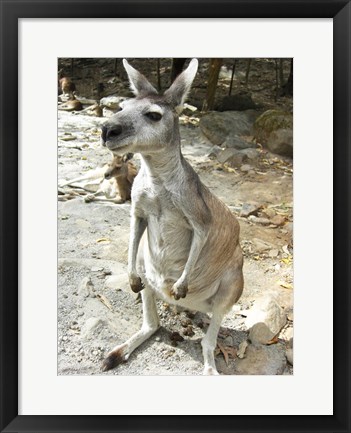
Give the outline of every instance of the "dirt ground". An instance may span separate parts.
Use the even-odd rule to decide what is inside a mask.
[[[201,347],[200,343],[210,319],[204,314],[178,310],[158,300],[158,309],[161,320],[161,329],[132,354],[128,362],[111,371],[101,373],[101,361],[112,347],[124,341],[140,328],[142,318],[141,303],[129,288],[126,271],[130,215],[130,203],[120,204],[98,201],[86,203],[83,197],[88,193],[82,187],[92,192],[96,190],[101,179],[102,168],[97,179],[59,188],[60,193],[73,193],[67,201],[58,200],[58,375],[201,375],[203,367]],[[245,290],[238,303],[226,317],[219,332],[216,362],[220,374],[292,374],[292,367],[286,360],[285,353],[293,326],[293,244],[292,237],[293,203],[292,161],[262,150],[257,164],[248,171],[230,168],[219,163],[213,153],[213,146],[202,134],[198,126],[181,121],[182,152],[210,190],[229,206],[238,219],[241,227],[241,243],[244,253]],[[58,111],[58,184],[94,172],[111,159],[109,151],[100,145],[100,126],[106,120],[83,113]],[[245,359],[238,359],[237,352],[240,344],[249,337],[245,320],[256,299],[264,295],[272,295],[287,316],[286,324],[271,345],[251,349],[250,367],[244,365]],[[251,355],[254,349],[259,351],[260,361]],[[252,209],[251,216],[244,213],[247,208]],[[137,154],[134,160],[139,163]]]

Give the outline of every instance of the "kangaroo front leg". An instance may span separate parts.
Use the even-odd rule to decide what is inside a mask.
[[[102,366],[102,371],[107,371],[115,367],[121,363],[128,360],[130,354],[153,334],[159,327],[159,320],[154,295],[150,289],[146,288],[142,293],[143,315],[143,321],[142,328],[131,337],[124,343],[115,347],[108,355],[105,359]]]
[[[185,298],[188,290],[188,278],[192,271],[195,265],[203,247],[206,242],[208,234],[207,230],[203,228],[194,228],[193,237],[189,254],[188,259],[186,263],[182,274],[178,280],[176,281],[171,290],[171,296],[172,294],[177,301],[181,298]]]
[[[141,291],[144,287],[140,277],[139,276],[136,269],[137,253],[141,238],[147,226],[147,221],[141,217],[132,216],[131,220],[130,239],[129,243],[128,260],[128,270],[129,280],[132,291],[136,293]]]
[[[206,334],[201,343],[203,351],[204,363],[204,375],[218,375],[215,363],[214,356],[214,351],[216,347],[217,343],[217,338],[220,327],[224,316],[224,311],[219,310],[214,311],[212,316],[211,321]]]

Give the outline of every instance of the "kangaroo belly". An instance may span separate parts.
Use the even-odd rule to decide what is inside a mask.
[[[148,220],[147,235],[148,261],[149,265],[152,269],[152,272],[158,274],[160,278],[166,281],[176,281],[180,276],[183,270],[188,257],[192,238],[192,231],[185,223],[181,224],[178,218],[173,218],[165,212],[163,217],[150,216]]]

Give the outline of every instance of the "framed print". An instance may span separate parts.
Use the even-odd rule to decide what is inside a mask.
[[[214,431],[252,432],[269,431],[350,431],[349,286],[350,14],[350,2],[315,1],[186,2],[65,2],[1,1],[1,432]],[[226,286],[239,282],[238,258],[220,273],[223,261],[234,246],[232,213],[239,219],[244,260],[244,280],[251,289],[232,310],[229,291],[219,297],[209,294],[203,305],[214,307],[209,317],[196,313],[170,312],[167,304],[157,304],[162,326],[140,349],[136,347],[157,330],[147,284],[160,282],[163,245],[174,229],[189,247],[187,259],[176,257],[160,286],[182,306],[187,306],[187,281],[196,281],[194,267],[204,273],[210,288],[212,260],[196,267],[202,237],[195,230],[213,225],[211,253],[218,258],[217,274],[227,275]],[[275,292],[284,294],[282,326],[271,332],[263,344],[249,323],[250,312],[258,303],[258,294]],[[268,111],[278,114],[284,130],[284,152],[291,152],[293,130],[294,157],[268,152],[264,136],[259,136],[257,122]],[[237,131],[244,120],[236,114],[234,137],[217,138],[230,122],[229,113],[245,113],[247,122],[251,110],[222,109],[230,95],[255,105],[255,134]],[[130,220],[139,224],[145,209],[150,212],[148,232],[150,248],[144,246],[147,259],[128,254]],[[178,167],[177,176],[164,176],[156,192],[151,186],[163,168],[150,165],[145,143],[157,147],[171,142],[173,157],[160,165]],[[138,211],[136,194],[131,197],[130,185],[139,169],[147,180],[141,198],[149,204]],[[218,211],[218,204],[180,154],[179,148],[203,181],[232,211]],[[267,355],[269,369],[243,367],[254,351],[259,362]],[[101,185],[117,176],[112,204],[102,204],[108,195]],[[222,119],[210,132],[203,111],[211,112]],[[132,296],[128,283],[142,290],[144,326],[141,305]],[[223,321],[216,299],[224,299],[222,309],[230,312]],[[139,136],[126,144],[122,131]],[[209,87],[212,78],[216,83],[216,100]],[[126,168],[124,184],[115,172]],[[294,83],[293,99],[278,92],[291,91]],[[100,170],[94,181],[86,175]],[[127,113],[141,112],[137,121]],[[167,256],[184,254],[175,248]],[[142,232],[135,230],[137,245]],[[273,168],[280,175],[269,177]],[[188,187],[182,190],[184,174]],[[225,245],[219,252],[212,246]],[[119,357],[126,362],[116,367]],[[187,145],[193,138],[198,146]],[[179,181],[177,188],[166,187]]]

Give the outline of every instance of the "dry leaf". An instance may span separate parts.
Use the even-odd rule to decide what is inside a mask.
[[[286,258],[281,259],[281,261],[287,265],[290,265],[292,262],[292,255],[291,257],[290,255]]]
[[[109,309],[110,309],[112,312],[113,308],[111,304],[105,296],[101,294],[98,294],[96,295],[99,300]]]
[[[100,238],[95,241],[98,243],[110,243],[111,241],[111,239],[107,238]]]
[[[282,287],[288,289],[293,289],[293,288],[292,284],[285,282],[280,280],[279,282],[278,280],[278,284]]]
[[[268,345],[277,344],[279,341],[277,336],[274,337],[269,341],[266,343]]]
[[[235,358],[237,355],[237,350],[233,347],[229,346],[225,346],[223,345],[219,342],[217,342],[217,347],[215,351],[215,356],[216,356],[220,353],[222,353],[224,357],[226,364],[227,366],[228,364],[229,360],[229,356],[230,354],[232,358]]]

